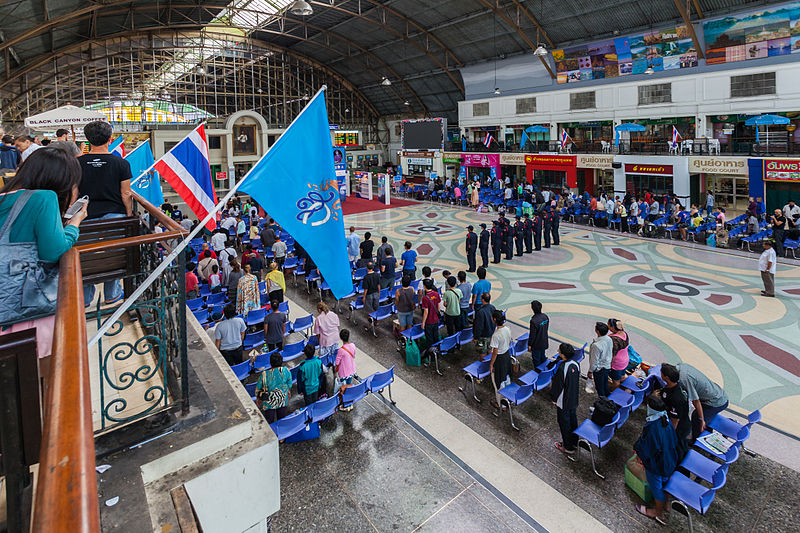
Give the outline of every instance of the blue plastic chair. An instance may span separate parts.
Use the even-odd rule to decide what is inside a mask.
[[[509,351],[511,356],[517,359],[522,355],[528,350],[528,342],[527,338],[525,339],[518,339],[513,342],[512,343]]]
[[[750,427],[761,420],[761,414],[758,409],[748,415],[748,423],[743,425],[727,417],[717,415],[707,423],[707,427],[716,431],[729,438],[736,439],[739,443],[750,437]],[[742,431],[746,428],[746,432]]]
[[[253,367],[254,371],[261,371],[270,368],[270,356],[278,350],[274,350],[270,352],[262,353],[257,354],[253,361]]]
[[[297,382],[297,378],[300,367],[300,365],[296,365],[296,366],[290,368],[290,372],[292,379],[292,386],[296,386]]]
[[[270,426],[279,440],[283,440],[304,430],[310,419],[306,408],[297,413],[289,415],[269,425]]]
[[[364,380],[357,384],[347,387],[342,394],[342,407],[349,407],[366,397],[368,391],[367,390],[368,382]]]
[[[207,297],[206,302],[206,306],[219,305],[226,303],[226,294],[219,292],[221,293],[217,293],[211,294]]]
[[[356,283],[362,280],[366,276],[367,272],[367,268],[365,267],[360,267],[362,268],[357,268],[353,273],[353,279],[354,283]]]
[[[460,331],[458,335],[458,342],[459,346],[463,346],[473,341],[474,337],[472,328],[467,328]]]
[[[621,407],[618,411],[619,417],[616,427],[618,429],[627,421],[631,413],[634,399],[631,395],[629,404]]]
[[[249,359],[241,363],[234,365],[230,367],[236,376],[240,381],[243,380],[249,376],[251,368]]]
[[[186,304],[189,309],[193,311],[197,310],[202,308],[204,304],[204,301],[202,297],[186,300]]]
[[[598,449],[602,449],[612,438],[616,429],[616,426],[619,420],[619,411],[608,425],[600,427],[589,419],[583,421],[579,427],[573,432],[579,437],[578,446],[579,450],[582,446],[590,452],[592,466],[594,473],[602,479],[606,479],[604,475],[600,474],[596,468],[592,445],[596,446]]]
[[[294,321],[292,328],[294,332],[302,333],[308,339],[310,329],[313,327],[313,316],[310,314],[304,317],[301,317]]]
[[[307,409],[310,417],[309,423],[317,423],[325,420],[335,413],[338,409],[340,401],[338,393],[330,397],[318,400],[310,405]]]
[[[687,516],[689,523],[689,531],[693,531],[692,517],[689,510],[689,506],[704,515],[713,501],[717,490],[723,487],[726,482],[726,473],[719,469],[713,476],[710,488],[693,481],[681,472],[674,472],[663,489],[675,498],[672,502],[672,509]]]
[[[538,373],[535,383],[533,383],[533,388],[534,392],[538,392],[544,389],[549,386],[552,382],[555,372],[558,368],[558,365],[551,367]]]
[[[377,337],[377,333],[375,329],[376,323],[390,317],[394,314],[394,304],[388,304],[379,306],[377,310],[369,313],[369,320],[371,324],[372,332],[374,337]]]
[[[288,301],[284,301],[279,303],[278,311],[284,313],[288,318],[289,314],[289,305]]]
[[[435,363],[435,370],[440,377],[444,374],[439,370],[438,360],[438,356],[447,354],[459,347],[459,339],[460,333],[456,333],[437,342],[432,345],[438,347],[438,350],[430,350],[433,354]]]
[[[290,257],[285,259],[285,261],[283,265],[283,270],[293,269],[297,267],[298,263],[299,262],[297,257]]]
[[[721,463],[709,458],[693,449],[690,449],[679,466],[690,473],[710,483],[713,481],[713,477],[719,469],[723,469],[727,472],[729,465],[733,463],[739,456],[738,447],[731,446],[725,456],[725,462]]]
[[[395,406],[396,402],[392,399],[391,384],[394,380],[394,365],[387,370],[387,371],[376,373],[367,378],[368,388],[369,392],[375,394],[382,394],[383,389],[388,389],[389,397],[391,404]]]
[[[245,322],[248,327],[263,325],[267,311],[264,307],[260,309],[255,309],[247,313]]]
[[[284,362],[289,362],[295,360],[303,355],[303,349],[305,345],[305,341],[300,341],[295,343],[289,344],[285,346],[282,352],[282,357]]]
[[[255,394],[255,390],[257,383],[257,382],[253,381],[255,382],[249,383],[244,385],[246,391],[251,398],[251,400],[255,401],[256,399]]]
[[[253,333],[246,334],[243,343],[243,350],[246,352],[256,349],[264,345],[265,343],[264,331],[262,329]]]
[[[199,309],[195,310],[191,310],[196,319],[202,324],[204,324],[209,321],[209,313],[207,309]]]
[[[463,368],[465,374],[464,378],[471,382],[472,391],[473,397],[477,403],[481,403],[481,400],[477,397],[475,389],[475,381],[476,379],[480,380],[490,376],[490,360],[478,360]],[[459,387],[459,391],[466,395],[464,387]]]
[[[512,410],[512,406],[517,406],[522,404],[533,396],[533,384],[525,384],[521,385],[512,382],[512,383],[501,389],[497,392],[503,397],[501,400],[501,406],[503,402],[508,406],[509,418],[512,427],[519,432],[519,428],[514,424]]]

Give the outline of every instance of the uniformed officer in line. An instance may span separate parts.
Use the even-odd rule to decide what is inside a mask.
[[[476,255],[478,242],[478,238],[474,231],[474,227],[471,225],[467,226],[466,245],[466,250],[468,266],[468,272],[475,272],[476,268]]]
[[[541,251],[542,247],[541,244],[543,224],[542,215],[540,211],[534,212],[533,227],[533,238],[536,251]]]
[[[503,215],[501,222],[501,234],[502,250],[506,255],[505,260],[513,260],[513,240],[512,229],[510,225],[508,220]]]
[[[552,237],[552,241],[553,245],[560,245],[559,227],[560,223],[560,216],[558,211],[554,210],[552,213],[551,229]]]
[[[520,216],[515,216],[514,233],[514,239],[516,247],[516,256],[522,256],[523,254],[524,224],[521,220]]]
[[[501,260],[502,243],[501,228],[499,221],[495,220],[491,223],[493,223],[493,227],[491,231],[491,243],[493,254],[493,264],[499,264]]]
[[[543,226],[544,248],[551,248],[551,239],[552,215],[548,207],[543,211],[542,216],[543,222]]]
[[[488,252],[490,240],[490,234],[485,223],[481,223],[480,226],[482,229],[479,238],[479,246],[482,262],[482,266],[487,269],[489,261],[488,256]]]
[[[529,214],[525,213],[523,223],[523,236],[525,247],[525,253],[532,253],[533,249],[532,241],[533,229],[533,223],[531,219]]]

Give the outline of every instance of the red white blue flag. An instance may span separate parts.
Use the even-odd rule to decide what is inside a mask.
[[[677,147],[678,143],[678,139],[681,137],[678,131],[674,125],[673,124],[672,131],[672,145],[673,149]]]
[[[568,134],[565,129],[562,129],[561,142],[561,148],[562,150],[566,149],[568,142],[571,138]]]
[[[494,139],[491,133],[487,132],[486,136],[483,142],[484,146],[488,148],[490,147],[492,142],[494,142]]]
[[[112,141],[109,145],[109,152],[124,158],[126,154],[124,144],[124,138],[121,134],[117,138]]]
[[[217,199],[212,180],[209,161],[207,141],[204,126],[201,124],[185,138],[157,161],[153,168],[168,182],[201,221],[216,207]],[[215,219],[211,219],[205,226],[212,232],[216,227]]]

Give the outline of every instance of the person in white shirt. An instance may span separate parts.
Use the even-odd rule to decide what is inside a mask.
[[[796,205],[794,201],[792,200],[785,205],[783,209],[783,213],[787,220],[787,228],[797,227],[800,223],[800,206]]]
[[[222,231],[216,231],[211,238],[211,247],[216,254],[223,250],[226,246],[228,236]]]
[[[42,147],[41,145],[34,143],[30,136],[25,135],[21,135],[14,139],[14,145],[21,153],[21,161],[23,162],[35,151]]]
[[[231,228],[236,226],[236,220],[234,216],[229,216],[224,219],[221,223],[221,227],[223,227],[227,232]]]
[[[776,270],[777,256],[770,239],[763,242],[764,250],[759,259],[759,268],[765,289],[761,291],[761,294],[768,297],[775,297],[775,281],[774,281]]]
[[[550,202],[551,195],[551,191],[547,189],[543,189],[542,191],[542,195],[546,204]]]
[[[609,198],[606,203],[606,211],[609,218],[614,215],[613,214],[616,206],[616,202],[609,197]]]
[[[185,215],[183,215],[183,217],[180,223],[181,227],[188,231],[191,231],[193,227],[193,224],[191,220]]]

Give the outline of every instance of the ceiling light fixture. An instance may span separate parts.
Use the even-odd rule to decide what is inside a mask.
[[[650,64],[648,67],[643,73],[646,75],[651,75],[655,73],[655,71]]]
[[[501,93],[501,91],[497,86],[494,90],[494,94],[496,95],[500,95]]]
[[[539,43],[537,47],[534,52],[534,55],[538,57],[543,57],[547,56],[549,52],[543,43]]]
[[[404,103],[405,106],[410,106],[410,102],[407,100],[405,100]]]
[[[390,79],[386,77],[382,77],[381,85],[386,86],[391,86],[392,84],[391,80]]]
[[[299,16],[309,16],[313,14],[313,9],[309,3],[303,0],[296,0],[289,6],[289,12],[294,15]]]

